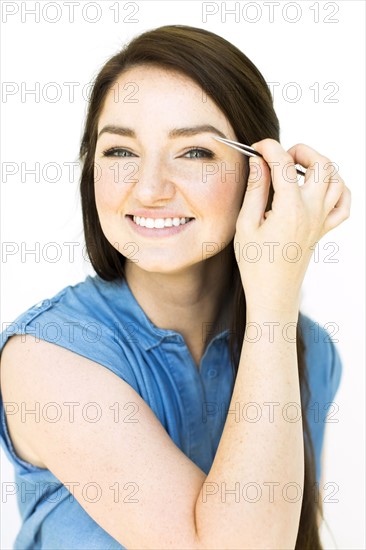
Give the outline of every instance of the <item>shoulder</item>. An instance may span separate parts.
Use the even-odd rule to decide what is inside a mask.
[[[50,298],[45,299],[32,306],[19,315],[13,322],[7,323],[0,335],[0,355],[9,340],[13,340],[12,349],[26,343],[26,335],[31,335],[36,343],[45,342],[56,346],[47,346],[48,352],[56,356],[64,353],[65,349],[107,367],[131,385],[136,387],[136,382],[132,368],[124,357],[124,342],[128,345],[128,338],[121,338],[121,328],[129,320],[128,307],[118,309],[115,298],[124,292],[120,292],[124,283],[109,283],[97,277],[88,276],[85,280],[74,285],[69,285]],[[17,334],[20,338],[11,338]]]
[[[338,390],[341,380],[343,370],[342,359],[339,351],[337,345],[339,341],[339,328],[337,324],[333,322],[328,322],[323,326],[318,322],[312,318],[300,312],[299,319],[299,326],[305,347],[305,356],[309,381],[311,387],[314,392],[321,393],[328,401],[332,401]]]
[[[51,297],[34,304],[19,315],[11,322],[3,323],[4,330],[0,333],[0,439],[4,442],[10,458],[22,467],[32,469],[36,466],[42,467],[42,462],[20,434],[21,429],[9,403],[22,403],[28,399],[32,400],[40,387],[52,389],[56,383],[57,391],[75,392],[79,400],[86,394],[89,399],[99,379],[98,400],[107,387],[118,387],[122,393],[121,380],[127,383],[131,390],[123,389],[130,398],[136,394],[144,396],[144,385],[138,367],[139,360],[136,353],[136,342],[131,343],[132,325],[139,323],[139,316],[130,313],[130,295],[123,282],[115,283],[104,281],[98,277],[87,277],[84,281],[64,288]],[[132,346],[134,353],[128,353]]]

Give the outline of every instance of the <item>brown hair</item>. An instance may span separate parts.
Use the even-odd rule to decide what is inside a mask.
[[[279,142],[279,122],[273,107],[273,100],[266,82],[254,64],[235,46],[223,38],[209,31],[184,25],[167,25],[147,31],[135,38],[118,53],[108,60],[96,77],[92,92],[79,154],[82,167],[80,186],[84,231],[87,252],[93,267],[100,277],[109,281],[124,278],[124,257],[109,243],[102,231],[97,212],[94,191],[94,159],[96,146],[98,121],[107,93],[122,73],[133,66],[149,64],[180,72],[194,80],[224,113],[234,130],[238,141],[249,144],[271,137]],[[301,392],[302,422],[304,435],[305,471],[303,498],[299,527],[295,550],[322,550],[317,522],[317,511],[323,516],[322,504],[313,498],[316,480],[314,451],[311,434],[306,416],[310,395],[305,358],[305,345],[298,322],[297,327],[297,346],[298,368]],[[232,269],[235,306],[231,326],[230,342],[231,364],[236,377],[246,324],[246,302],[238,267],[233,250],[233,241],[228,244],[232,258]],[[273,198],[273,188],[271,184],[266,211],[270,209]]]

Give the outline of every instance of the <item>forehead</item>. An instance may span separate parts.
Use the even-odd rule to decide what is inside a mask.
[[[120,87],[120,95],[118,99],[124,102],[123,95],[121,91],[129,86],[135,86],[136,98],[140,95],[145,95],[152,91],[157,94],[159,91],[166,92],[174,91],[179,94],[203,95],[203,91],[199,84],[184,74],[176,70],[153,65],[141,65],[129,69],[122,73],[118,78],[109,93],[109,97],[117,98],[114,92],[114,88]]]
[[[221,124],[228,131],[231,127],[224,114],[197,82],[176,70],[167,69],[163,67],[145,65],[131,68],[121,74],[108,92],[99,119],[99,126],[112,116],[115,120],[120,118],[133,120],[135,116],[153,118],[158,122],[169,117],[174,125],[174,120],[178,121],[183,119],[199,122],[214,121]]]

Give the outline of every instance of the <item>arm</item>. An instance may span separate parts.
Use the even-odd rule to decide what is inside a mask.
[[[300,421],[294,422],[285,421],[282,414],[283,406],[291,402],[300,403],[300,396],[297,363],[296,343],[286,342],[283,338],[270,342],[268,330],[263,322],[274,321],[283,324],[297,320],[297,311],[286,314],[277,314],[252,310],[247,312],[247,321],[258,323],[262,329],[262,337],[255,343],[244,340],[238,373],[229,410],[235,410],[235,403],[239,402],[241,411],[245,403],[253,402],[260,405],[262,414],[258,422],[248,422],[241,416],[239,422],[233,413],[228,415],[214,462],[201,491],[196,508],[197,528],[199,537],[209,549],[262,549],[295,548],[301,510],[304,472],[302,425]],[[298,483],[301,496],[296,503],[284,500],[282,491],[285,483]],[[260,489],[260,497],[256,503],[248,501],[257,494],[252,488],[246,499],[245,487],[246,483],[257,483]],[[225,487],[231,491],[239,483],[240,501],[236,502],[233,494],[225,494]],[[268,407],[263,406],[265,402],[280,403],[274,410],[274,416],[271,423]],[[269,482],[275,482],[273,503],[270,499]],[[290,498],[294,497],[293,490],[288,493]],[[218,492],[211,495],[216,487]]]
[[[296,343],[282,337],[285,324],[298,321],[299,298],[302,283],[311,257],[314,244],[327,232],[349,216],[350,192],[339,175],[333,181],[329,173],[330,161],[309,147],[299,144],[285,152],[276,140],[265,139],[252,145],[263,157],[249,158],[250,170],[245,198],[237,220],[234,247],[246,299],[248,325],[251,321],[259,325],[262,335],[257,342],[244,338],[238,373],[231,403],[231,408],[250,402],[261,404],[270,402],[279,404],[273,424],[264,414],[257,423],[235,421],[234,416],[228,416],[215,460],[204,485],[232,490],[238,483],[241,495],[246,483],[255,483],[259,488],[259,500],[254,503],[242,498],[239,503],[220,491],[204,501],[204,490],[200,494],[196,509],[198,535],[211,548],[295,548],[301,512],[304,475],[303,435],[301,423],[289,421],[277,413],[290,403],[295,403],[301,411]],[[311,168],[316,162],[320,169],[320,180],[315,180],[311,170],[307,171],[304,186],[298,187],[294,161]],[[255,243],[261,252],[256,262],[244,262],[242,252],[246,243]],[[272,482],[278,486],[277,498],[269,500],[263,486]],[[297,493],[289,495],[282,491],[287,482],[298,488],[301,497],[296,501]],[[274,198],[270,210],[265,212],[271,179],[274,187]],[[268,323],[277,323],[277,339],[271,342]],[[286,253],[288,245],[297,248],[296,261]],[[268,254],[270,244],[278,246],[277,253]],[[216,524],[226,527],[223,531],[218,531]]]
[[[66,486],[71,481],[78,482],[73,491],[75,498],[90,516],[109,534],[128,549],[187,549],[198,550],[203,548],[195,533],[194,506],[206,475],[175,445],[151,409],[133,388],[106,368],[86,358],[54,344],[41,340],[37,342],[32,335],[11,337],[5,346],[1,358],[1,389],[4,402],[22,403],[27,410],[34,409],[36,401],[42,411],[46,403],[56,402],[63,412],[59,422],[46,422],[45,415],[41,414],[36,424],[34,415],[27,415],[24,423],[18,414],[7,417],[9,430],[25,443],[46,467]],[[86,414],[81,415],[82,407],[91,402],[97,402],[103,414],[98,422],[88,422]],[[95,502],[83,498],[83,488],[92,481],[101,488],[101,498]],[[122,409],[126,403],[136,404],[135,422],[124,421],[132,408]],[[116,423],[110,407],[117,401],[120,405],[120,420]],[[79,403],[71,423],[67,402]],[[95,410],[90,408],[89,417],[94,416]],[[119,492],[116,498],[117,482],[119,486]]]

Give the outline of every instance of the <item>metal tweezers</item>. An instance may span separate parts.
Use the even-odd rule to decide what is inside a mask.
[[[241,144],[241,143],[216,136],[212,136],[217,140],[222,142],[228,145],[244,154],[248,156],[257,156],[263,158],[263,155],[258,152],[254,149],[247,145]],[[305,177],[306,170],[298,164],[297,168],[295,164],[297,174]]]

